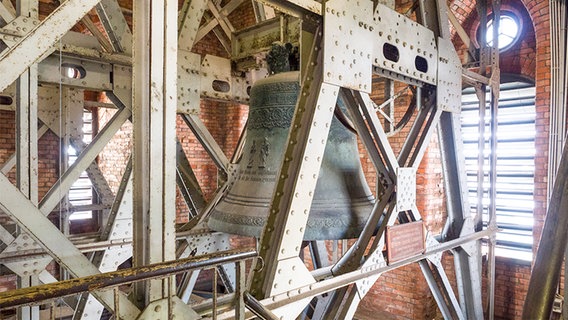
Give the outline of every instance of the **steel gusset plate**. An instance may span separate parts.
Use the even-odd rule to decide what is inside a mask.
[[[383,5],[378,4],[374,13],[372,30],[374,31],[373,40],[374,45],[372,65],[381,70],[382,75],[399,80],[412,79],[433,85],[437,84],[438,71],[436,38],[431,30],[419,24],[399,13]]]

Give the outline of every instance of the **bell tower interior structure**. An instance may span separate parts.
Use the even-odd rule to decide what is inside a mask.
[[[438,319],[568,319],[563,268],[568,232],[565,198],[568,167],[563,155],[566,134],[568,10],[564,1],[496,0],[176,0],[0,0],[0,319],[28,320],[59,319]]]

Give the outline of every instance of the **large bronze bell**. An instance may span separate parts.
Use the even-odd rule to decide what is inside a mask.
[[[237,168],[235,178],[226,195],[216,206],[211,213],[208,224],[214,230],[241,235],[259,237],[265,224],[279,168],[280,168],[299,90],[299,72],[285,72],[257,81],[251,90],[249,117],[247,128],[247,134],[242,156]],[[372,209],[374,198],[364,178],[360,163],[356,136],[334,117],[330,130],[307,224],[304,240],[320,240],[345,239],[358,237]]]

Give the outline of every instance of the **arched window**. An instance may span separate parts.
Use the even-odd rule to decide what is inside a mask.
[[[536,113],[535,108],[535,85],[524,80],[514,79],[501,84],[498,108],[498,127],[497,136],[498,142],[496,150],[490,150],[489,144],[490,134],[489,126],[490,116],[488,111],[485,117],[485,126],[484,165],[485,177],[483,187],[483,221],[486,226],[488,218],[487,209],[490,201],[488,193],[489,185],[489,155],[493,152],[497,152],[496,209],[497,226],[502,230],[497,235],[496,255],[507,256],[530,261],[532,257],[532,250],[533,240],[532,236],[534,204],[535,138],[536,133],[535,122]],[[476,213],[477,191],[479,121],[478,100],[473,88],[468,88],[463,91],[462,100],[462,128],[466,161],[467,180],[469,192],[469,200],[472,212]],[[486,105],[489,109],[489,99]]]
[[[498,35],[498,44],[500,51],[504,51],[512,47],[520,38],[522,31],[522,26],[521,21],[516,14],[510,11],[502,11],[500,17]],[[486,33],[486,40],[488,45],[491,46],[493,45],[493,31],[494,21],[492,15],[488,19]],[[478,37],[479,40],[479,34]]]

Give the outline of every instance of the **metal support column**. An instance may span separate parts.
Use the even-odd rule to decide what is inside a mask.
[[[146,265],[175,259],[175,187],[176,147],[175,143],[176,125],[177,18],[177,1],[167,0],[134,1],[133,113],[133,170],[134,266],[138,267]],[[175,294],[174,282],[169,278],[161,280],[153,280],[135,285],[135,298],[139,306],[144,307],[153,302],[167,298]],[[158,316],[167,315],[169,307],[164,309]]]
[[[38,88],[38,68],[37,64],[32,64],[28,70],[24,72],[16,82],[17,103],[16,114],[17,129],[16,140],[16,182],[17,186],[24,195],[29,198],[31,202],[37,205],[38,201],[38,132],[37,128]],[[31,0],[19,0],[16,4],[16,15],[28,17],[34,19],[38,19],[38,2]],[[35,320],[39,319],[39,306],[33,306],[31,307],[23,307],[18,310],[18,318],[22,320]],[[18,276],[18,287],[22,288],[40,284],[36,274]]]

